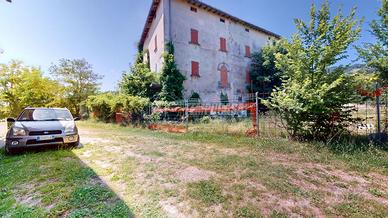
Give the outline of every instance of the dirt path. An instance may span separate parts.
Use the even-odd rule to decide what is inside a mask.
[[[81,141],[87,146],[78,153],[79,158],[92,168],[124,199],[128,202],[137,202],[139,215],[147,215],[145,211],[159,210],[171,217],[187,217],[242,216],[259,215],[267,217],[272,215],[311,216],[321,217],[329,215],[336,216],[347,216],[351,215],[360,216],[374,214],[378,216],[388,216],[388,177],[375,173],[360,174],[332,165],[313,162],[306,162],[300,155],[291,155],[258,151],[246,146],[234,148],[228,148],[217,145],[188,141],[181,141],[152,135],[152,132],[142,131],[128,132],[115,129],[99,129],[80,127]]]

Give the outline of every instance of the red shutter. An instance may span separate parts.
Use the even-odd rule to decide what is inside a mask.
[[[221,87],[223,88],[227,88],[228,84],[228,78],[227,69],[224,65],[221,69]]]
[[[191,70],[192,68],[191,76],[199,77],[199,63],[195,61],[192,61],[191,64]]]
[[[245,46],[245,55],[246,57],[250,57],[251,55],[250,47],[249,46]]]
[[[220,40],[220,50],[226,52],[226,39],[221,37]]]
[[[195,44],[199,44],[198,39],[198,31],[194,29],[191,29],[191,43]]]

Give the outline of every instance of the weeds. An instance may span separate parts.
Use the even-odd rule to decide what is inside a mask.
[[[211,206],[209,205],[218,204],[223,202],[226,200],[222,193],[222,191],[220,185],[213,181],[201,181],[197,182],[188,184],[188,193],[191,198],[195,199],[200,201],[206,205]]]

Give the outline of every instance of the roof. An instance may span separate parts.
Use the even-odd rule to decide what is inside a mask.
[[[277,34],[263,28],[262,28],[250,23],[231,15],[221,10],[220,10],[198,0],[185,0],[186,2],[195,6],[199,8],[201,8],[210,12],[218,15],[225,18],[229,19],[242,25],[263,33],[267,34],[276,38],[280,40],[281,36]],[[145,25],[143,29],[143,32],[141,37],[140,44],[143,45],[145,41],[152,24],[152,20],[153,21],[156,14],[157,9],[161,0],[152,0],[152,4],[149,11]]]

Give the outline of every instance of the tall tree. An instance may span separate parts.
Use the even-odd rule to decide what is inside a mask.
[[[122,76],[122,78],[119,84],[120,91],[121,93],[130,95],[150,98],[151,100],[155,99],[156,95],[156,91],[153,87],[153,84],[157,83],[157,75],[151,72],[147,65],[143,63],[138,63],[130,68],[129,72],[125,72]]]
[[[94,94],[98,91],[99,85],[98,81],[103,77],[94,72],[92,66],[84,59],[76,59],[72,60],[68,59],[61,59],[57,65],[52,65],[50,68],[51,73],[62,82],[65,87],[65,97],[68,106],[72,113],[76,115],[80,115],[80,106],[89,96]]]
[[[15,116],[21,112],[21,110],[28,106],[35,107],[57,106],[62,93],[63,87],[57,82],[43,76],[43,74],[39,68],[24,66],[22,62],[18,61],[12,61],[8,64],[0,64],[0,94],[1,116]]]
[[[162,89],[159,94],[160,100],[167,101],[175,101],[183,99],[183,88],[184,90],[183,83],[185,78],[179,71],[175,62],[174,55],[174,47],[172,42],[168,42],[166,45],[166,52],[163,57],[164,57],[164,62],[162,72],[160,78]]]
[[[250,70],[250,83],[247,88],[250,93],[266,93],[270,94],[274,88],[280,86],[281,82],[282,71],[276,68],[275,63],[275,57],[276,53],[280,53],[285,54],[286,52],[282,45],[282,40],[277,42],[273,42],[263,47],[260,52],[257,52],[252,54]]]
[[[350,15],[344,16],[340,10],[334,18],[330,17],[328,1],[322,5],[322,7],[317,11],[314,5],[311,7],[309,24],[299,19],[294,20],[298,31],[289,42],[285,43],[286,54],[276,53],[276,66],[284,72],[283,82],[280,88],[273,92],[269,100],[264,102],[267,106],[278,111],[285,122],[288,132],[294,137],[312,138],[318,140],[327,140],[335,137],[342,132],[346,130],[346,126],[351,122],[351,110],[345,106],[353,101],[355,91],[352,77],[346,75],[343,68],[329,69],[339,61],[347,57],[346,50],[353,42],[359,38],[361,22],[355,19],[355,8],[351,11]]]
[[[373,20],[370,25],[372,34],[376,39],[376,43],[372,44],[373,43],[365,43],[363,47],[356,47],[360,57],[364,60],[366,64],[378,73],[380,82],[385,85],[388,85],[388,0],[382,0],[382,5],[378,12],[379,20]]]

